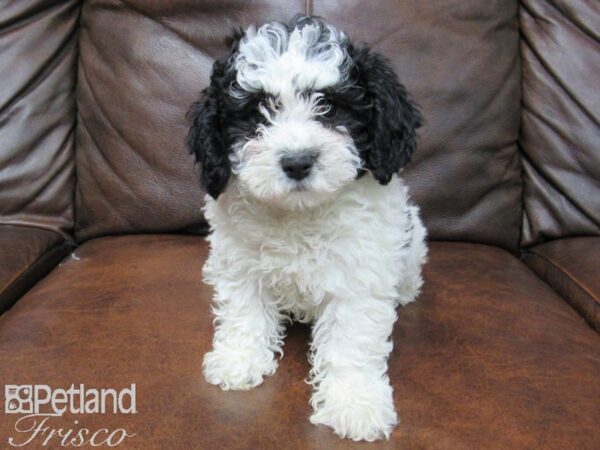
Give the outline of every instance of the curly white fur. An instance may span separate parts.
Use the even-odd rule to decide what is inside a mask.
[[[319,89],[336,84],[345,73],[349,62],[348,55],[339,44],[346,38],[345,34],[331,26],[322,31],[316,25],[308,25],[300,29],[295,29],[290,34],[284,24],[270,23],[262,26],[257,30],[252,26],[246,31],[246,35],[240,44],[240,48],[236,59],[237,81],[241,88],[246,92],[261,90],[277,95],[292,93],[289,87]],[[323,40],[323,34],[328,38]]]
[[[288,317],[314,323],[310,360],[313,366],[309,379],[315,388],[311,401],[314,412],[310,421],[330,426],[341,436],[357,440],[373,440],[388,436],[397,421],[387,371],[387,358],[392,348],[390,337],[398,303],[406,304],[415,298],[422,283],[420,269],[426,256],[425,233],[416,207],[409,204],[407,190],[396,176],[388,186],[380,185],[369,175],[351,183],[334,199],[307,210],[285,210],[245,195],[235,180],[217,202],[207,196],[205,213],[214,230],[209,239],[212,250],[204,269],[205,280],[215,287],[216,329],[213,349],[204,359],[204,372],[208,381],[225,389],[248,389],[258,385],[277,368],[276,353],[282,354],[284,323]]]

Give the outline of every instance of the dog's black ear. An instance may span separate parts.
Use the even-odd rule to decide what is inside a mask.
[[[224,141],[221,91],[224,74],[224,62],[218,61],[214,64],[210,85],[202,91],[200,99],[193,104],[187,114],[188,120],[191,124],[186,141],[188,149],[194,155],[196,160],[201,166],[201,184],[208,194],[215,199],[224,191],[228,182],[231,172],[228,149]]]
[[[366,46],[355,47],[351,46],[348,51],[354,62],[358,84],[366,90],[366,95],[370,98],[372,106],[371,122],[369,124],[368,147],[364,154],[366,168],[370,170],[376,179],[382,184],[387,184],[391,179],[392,175],[409,162],[416,146],[416,130],[422,125],[422,117],[416,104],[412,101],[405,88],[399,81],[389,62],[382,56],[371,50]]]

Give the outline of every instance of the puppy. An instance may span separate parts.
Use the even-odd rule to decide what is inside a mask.
[[[396,174],[410,159],[416,144],[416,130],[421,124],[421,115],[385,59],[365,46],[354,46],[345,34],[320,18],[299,16],[287,24],[274,22],[236,34],[228,57],[214,63],[211,82],[188,113],[191,126],[186,144],[202,167],[201,182],[207,193],[204,211],[213,231],[208,238],[212,249],[203,271],[206,282],[214,287],[215,332],[212,350],[204,356],[203,369],[206,381],[227,390],[254,388],[277,370],[277,354],[283,355],[284,325],[291,320],[313,323],[309,380],[313,387],[311,423],[329,425],[340,437],[370,441],[388,437],[397,421],[386,363],[393,346],[390,336],[396,317],[396,306],[414,301],[422,283],[421,267],[426,257],[425,232],[417,208],[409,203],[407,189]]]

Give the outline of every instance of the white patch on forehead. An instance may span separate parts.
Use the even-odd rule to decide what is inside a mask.
[[[237,82],[243,90],[253,92],[262,90],[274,95],[280,95],[306,89],[320,89],[334,85],[346,76],[345,65],[349,59],[347,54],[340,44],[346,40],[346,36],[331,26],[325,26],[322,30],[316,25],[308,24],[300,29],[294,29],[290,34],[284,25],[277,23],[263,25],[257,30],[252,27],[248,29],[245,36],[240,43],[239,50],[236,56],[235,65],[237,72]]]

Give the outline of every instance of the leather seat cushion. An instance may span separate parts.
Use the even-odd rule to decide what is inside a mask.
[[[206,383],[201,374],[201,359],[211,346],[212,322],[210,311],[211,289],[201,282],[200,271],[208,250],[203,238],[190,236],[149,235],[101,238],[86,242],[0,319],[0,380],[16,384],[47,384],[58,388],[83,383],[87,386],[121,388],[137,383],[137,415],[67,415],[53,419],[53,426],[73,427],[74,419],[87,428],[125,428],[136,435],[128,440],[127,448],[152,449],[175,448],[282,448],[349,448],[361,445],[341,440],[328,429],[308,423],[310,387],[304,382],[310,369],[307,361],[308,329],[297,325],[290,329],[278,372],[255,390],[244,392],[224,392]],[[577,313],[517,259],[503,250],[478,244],[432,243],[423,293],[416,302],[400,309],[394,333],[395,346],[389,365],[400,422],[390,441],[372,448],[560,448],[593,448],[600,440],[600,335],[588,327]],[[0,420],[0,437],[13,434],[14,420]]]

